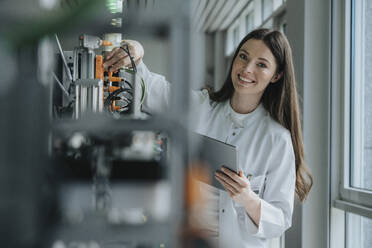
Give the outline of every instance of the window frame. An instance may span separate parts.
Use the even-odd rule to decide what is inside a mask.
[[[268,17],[264,21],[262,16],[263,6],[263,0],[250,0],[246,8],[239,15],[226,31],[225,53],[225,57],[230,57],[234,51],[236,47],[234,45],[234,31],[237,26],[239,30],[240,38],[241,40],[246,34],[246,18],[249,14],[253,14],[253,29],[261,27],[267,27],[278,28],[275,26],[278,18],[283,18],[283,21],[286,13],[286,1],[280,0],[272,0],[273,9]]]
[[[354,39],[353,27],[354,23],[355,9],[353,4],[355,0],[345,0],[341,1],[333,1],[333,28],[332,51],[332,68],[331,119],[331,143],[336,147],[331,147],[331,169],[336,172],[332,178],[332,190],[333,194],[332,201],[333,207],[365,217],[372,218],[372,191],[365,190],[351,187],[350,182],[352,155],[351,143],[352,125],[351,105],[354,75],[353,47]],[[338,58],[338,52],[341,52],[342,56]],[[337,11],[342,11],[341,17]],[[336,61],[342,61],[338,65]]]
[[[271,16],[274,11],[274,1],[272,0],[261,0],[261,7],[262,5],[261,9],[262,13],[261,12],[262,22],[263,22]],[[271,9],[269,9],[267,13],[266,12],[265,6],[267,3],[267,1],[270,1],[271,5]],[[266,17],[265,13],[266,14],[268,15]]]
[[[240,33],[240,28],[241,30],[240,23],[238,18],[237,20],[233,22],[228,30],[227,30],[225,48],[225,57],[227,57],[231,55],[233,53],[235,49],[234,38],[234,30],[238,29],[239,35]]]
[[[248,4],[247,8],[242,12],[230,26],[227,30],[226,41],[225,53],[225,57],[228,57],[232,55],[236,47],[235,48],[234,39],[234,31],[237,27],[238,29],[239,35],[239,39],[243,38],[245,34],[246,28],[245,18],[248,14],[253,13],[254,24],[253,27],[254,29],[257,25],[257,24],[255,20],[257,19],[257,14],[255,10],[255,2],[251,0]]]

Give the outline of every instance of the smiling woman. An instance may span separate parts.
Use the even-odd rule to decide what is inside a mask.
[[[231,98],[231,106],[234,108],[234,102],[239,101],[234,99],[245,99],[246,103],[242,105],[251,106],[257,106],[258,102],[262,103],[273,119],[290,131],[296,159],[296,192],[302,202],[310,190],[312,183],[312,178],[307,168],[304,163],[304,152],[298,103],[291,48],[286,38],[281,32],[264,29],[259,29],[253,31],[243,38],[238,47],[233,57],[233,61],[223,87],[217,92],[210,93],[210,98],[217,102],[223,102]],[[249,94],[247,89],[247,97],[236,97],[239,93],[236,87],[237,77],[241,77],[239,72],[252,77],[257,77],[257,89],[256,94]],[[237,71],[238,66],[241,59],[246,61],[246,67]],[[249,92],[253,93],[256,91],[252,90]],[[305,181],[307,177],[310,181]],[[240,112],[244,113],[244,110]]]
[[[271,52],[262,40],[251,39],[245,42],[239,51],[237,57],[235,58],[232,66],[231,77],[234,88],[234,91],[231,103],[234,110],[238,113],[245,114],[250,112],[256,108],[268,84],[273,83],[278,81],[282,74],[276,72],[277,67],[275,59]],[[238,102],[246,100],[246,103],[238,104]],[[239,107],[243,107],[243,109],[238,109]]]
[[[281,32],[264,29],[259,29],[251,32],[241,41],[233,57],[229,72],[222,88],[215,92],[205,90],[193,92],[192,97],[193,106],[191,115],[194,131],[235,146],[238,150],[238,166],[240,170],[238,174],[223,167],[214,175],[226,190],[212,189],[203,185],[204,191],[209,191],[212,206],[205,220],[201,219],[202,227],[220,247],[267,247],[268,240],[279,236],[291,226],[291,222],[295,192],[301,201],[305,199],[312,185],[312,178],[304,163],[304,153],[291,51],[288,41]],[[135,60],[139,61],[138,72],[142,74],[148,90],[142,109],[150,113],[158,112],[168,108],[170,89],[170,84],[160,75],[150,72],[141,60],[143,56],[143,48],[138,42],[128,41]],[[111,66],[124,64],[129,65],[128,58],[119,54],[118,48],[105,64]]]

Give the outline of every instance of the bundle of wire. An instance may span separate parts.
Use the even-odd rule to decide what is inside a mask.
[[[120,113],[124,113],[128,111],[129,109],[130,104],[132,103],[133,97],[133,89],[131,85],[128,81],[125,80],[125,82],[131,87],[127,88],[124,88],[124,86],[122,86],[118,89],[109,94],[104,103],[105,108],[111,113],[115,112],[114,108],[113,110],[113,105],[114,101],[118,101],[119,100],[123,101],[127,103],[126,105],[121,107],[119,111]],[[128,96],[125,95],[124,92],[127,93]]]
[[[123,101],[127,103],[126,105],[121,107],[119,110],[120,114],[125,114],[129,110],[134,96],[133,95],[133,87],[128,81],[124,80],[124,83],[120,88],[109,94],[104,103],[105,108],[111,113],[114,113],[113,105],[114,101]],[[133,57],[132,58],[127,42],[120,47],[126,54],[127,54],[130,59],[131,63],[131,69],[125,69],[125,71],[131,74],[136,74],[137,70]],[[145,97],[146,87],[144,82],[142,78],[141,77],[141,82],[142,94],[140,102],[141,106],[143,102]],[[125,84],[129,86],[129,88],[125,87]],[[127,93],[127,96],[124,94]]]

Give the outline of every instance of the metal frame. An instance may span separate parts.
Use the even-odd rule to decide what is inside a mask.
[[[128,33],[141,35],[145,32],[150,31],[147,35],[159,35],[162,31],[168,36],[171,42],[170,50],[171,80],[176,87],[171,87],[170,109],[167,113],[167,117],[158,115],[148,120],[114,120],[106,118],[102,115],[88,115],[81,119],[57,121],[53,123],[54,132],[69,133],[80,130],[90,133],[102,133],[103,136],[111,133],[139,130],[165,130],[171,139],[171,151],[167,162],[169,169],[167,180],[171,188],[171,201],[169,221],[156,223],[152,222],[140,227],[124,227],[100,233],[104,220],[93,217],[85,227],[86,234],[81,230],[82,226],[63,228],[59,229],[60,233],[72,237],[80,236],[85,237],[105,237],[118,239],[132,238],[136,241],[166,240],[170,247],[179,247],[179,232],[184,223],[184,178],[188,153],[188,137],[185,129],[179,128],[189,123],[187,114],[180,117],[180,113],[188,112],[189,95],[184,93],[189,91],[189,39],[189,1],[171,0],[167,1],[161,1],[149,12],[144,11],[140,13],[128,13],[127,27],[123,30]],[[88,30],[96,28],[89,25]],[[178,10],[177,14],[169,9]]]
[[[348,243],[348,223],[347,213],[354,213],[363,216],[372,217],[372,213],[371,204],[372,196],[371,192],[366,191],[349,187],[350,177],[350,165],[352,158],[350,153],[351,116],[350,112],[352,88],[350,82],[352,79],[353,70],[352,66],[354,57],[352,53],[352,42],[350,38],[355,39],[352,35],[352,10],[351,1],[344,0],[342,1],[332,1],[332,77],[331,100],[331,144],[330,148],[331,158],[331,203],[330,242],[329,246],[332,248],[346,247]]]
[[[345,67],[343,62],[349,55],[345,49],[346,46],[348,46],[346,36],[347,30],[344,29],[345,24],[349,21],[346,11],[345,1],[332,1],[332,69],[331,94],[331,116],[330,133],[331,137],[330,152],[331,157],[330,162],[331,171],[330,175],[331,183],[331,205],[330,228],[330,234],[329,247],[334,248],[345,247],[346,238],[340,239],[340,237],[345,237],[345,231],[346,223],[345,212],[335,207],[335,202],[339,196],[339,185],[341,176],[341,171],[338,169],[342,162],[349,153],[342,150],[348,136],[343,134],[345,119],[341,115],[343,112],[342,107],[344,102],[348,99],[345,94],[344,84],[338,82],[345,82],[345,75],[347,75],[350,67]]]
[[[302,219],[301,232],[302,236],[301,245],[304,248],[311,247],[329,247],[330,201],[330,168],[329,164],[330,158],[330,122],[331,62],[331,0],[327,1],[316,0],[310,1],[304,0],[304,31],[300,31],[298,35],[303,35],[304,39],[304,54],[300,63],[303,67],[303,82],[303,120],[304,140],[306,160],[314,179],[314,183],[307,200],[302,206]],[[291,4],[288,0],[287,5]]]
[[[234,36],[233,34],[236,27],[238,27],[239,37],[240,39],[245,36],[246,32],[246,16],[252,12],[253,12],[254,23],[253,27],[255,28],[266,27],[271,25],[275,25],[275,19],[280,16],[284,14],[287,6],[286,2],[278,3],[280,2],[273,2],[273,9],[271,14],[266,18],[262,21],[262,12],[263,6],[261,0],[253,0],[246,3],[244,1],[246,7],[245,10],[241,11],[234,21],[230,22],[229,28],[227,25],[221,27],[219,30],[224,30],[222,29],[227,28],[226,35],[226,41],[225,56],[227,57],[231,56],[235,49],[234,45]]]
[[[332,104],[331,115],[333,120],[331,125],[332,133],[332,142],[335,147],[332,147],[332,169],[337,172],[332,180],[332,188],[333,195],[332,200],[333,206],[343,210],[367,217],[372,218],[372,193],[371,191],[350,187],[351,171],[350,165],[353,161],[350,136],[351,136],[353,127],[351,122],[351,106],[353,90],[353,79],[354,73],[353,66],[354,62],[353,45],[354,41],[353,30],[353,8],[350,1],[334,2],[334,16],[333,20],[334,24],[333,55],[333,61],[340,61],[333,64],[333,77]],[[342,11],[342,13],[337,13],[337,11]],[[352,41],[350,43],[350,37],[352,37]],[[348,61],[349,57],[353,61]]]

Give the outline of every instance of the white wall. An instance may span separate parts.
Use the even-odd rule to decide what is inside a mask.
[[[143,60],[150,70],[157,73],[165,76],[169,81],[170,73],[170,50],[169,52],[170,45],[169,41],[164,39],[150,39],[152,40],[138,38],[138,40],[143,46],[145,51]]]

